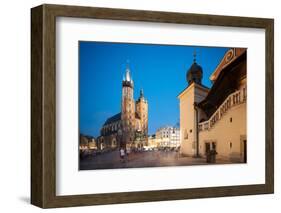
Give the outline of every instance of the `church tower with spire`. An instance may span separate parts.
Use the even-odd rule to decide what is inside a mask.
[[[123,76],[122,85],[121,110],[122,111],[108,118],[103,125],[100,131],[101,135],[98,140],[98,143],[103,144],[103,148],[114,148],[118,147],[127,148],[141,148],[147,144],[148,140],[148,102],[144,95],[143,90],[141,90],[139,98],[135,102],[134,95],[134,84],[131,73],[131,72],[128,60],[127,63],[125,73],[126,74]]]
[[[123,138],[122,140],[127,144],[128,144],[132,143],[134,139],[135,119],[135,110],[134,91],[134,83],[131,74],[130,69],[128,61],[127,63],[125,75],[123,78],[122,85],[122,93],[121,110],[121,114]]]

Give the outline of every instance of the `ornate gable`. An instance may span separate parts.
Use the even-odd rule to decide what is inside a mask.
[[[220,73],[223,69],[225,67],[228,65],[243,53],[246,51],[246,48],[231,48],[231,49],[227,51],[223,58],[215,70],[211,75],[210,78],[210,80],[214,82],[216,80]]]

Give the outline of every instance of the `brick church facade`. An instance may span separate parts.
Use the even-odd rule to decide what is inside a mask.
[[[131,74],[129,66],[127,64],[126,72],[122,82],[121,112],[118,113],[107,119],[103,125],[100,131],[100,136],[97,138],[98,142],[99,149],[113,149],[122,147],[123,148],[129,147],[133,149],[136,148],[140,148],[147,145],[148,139],[148,103],[144,96],[143,90],[140,91],[139,97],[135,102],[134,97],[134,83]]]

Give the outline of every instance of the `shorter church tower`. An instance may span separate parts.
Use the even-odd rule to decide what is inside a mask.
[[[140,124],[139,128],[145,137],[148,133],[148,103],[146,99],[144,98],[144,94],[143,89],[141,89],[139,98],[138,99],[136,102],[136,112],[140,120]]]
[[[198,156],[198,125],[197,125],[201,115],[198,112],[196,105],[206,97],[210,89],[202,85],[203,70],[200,65],[196,61],[196,55],[194,52],[194,56],[193,63],[187,71],[186,76],[186,80],[188,85],[185,90],[181,92],[178,96],[180,103],[180,120],[181,150],[181,154],[189,156]]]

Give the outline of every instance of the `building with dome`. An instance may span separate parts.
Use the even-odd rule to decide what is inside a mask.
[[[208,152],[212,150],[216,151],[217,157],[232,162],[247,162],[247,138],[246,123],[247,93],[246,89],[247,83],[246,60],[246,49],[242,48],[231,48],[226,53],[221,61],[211,75],[212,87],[208,88],[202,84],[203,69],[196,61],[196,55],[194,55],[194,60],[191,66],[187,71],[186,76],[187,86],[178,96],[180,108],[180,130],[181,140],[180,138],[181,147],[180,151],[182,155],[200,157],[205,157]]]
[[[124,148],[128,147],[135,148],[140,148],[146,145],[148,140],[148,101],[145,99],[143,90],[140,91],[139,97],[135,102],[134,97],[134,83],[131,74],[130,69],[128,63],[127,65],[125,75],[122,82],[121,112],[118,113],[107,119],[104,123],[100,131],[100,135],[98,138],[98,143],[99,149],[112,149],[120,147]]]

